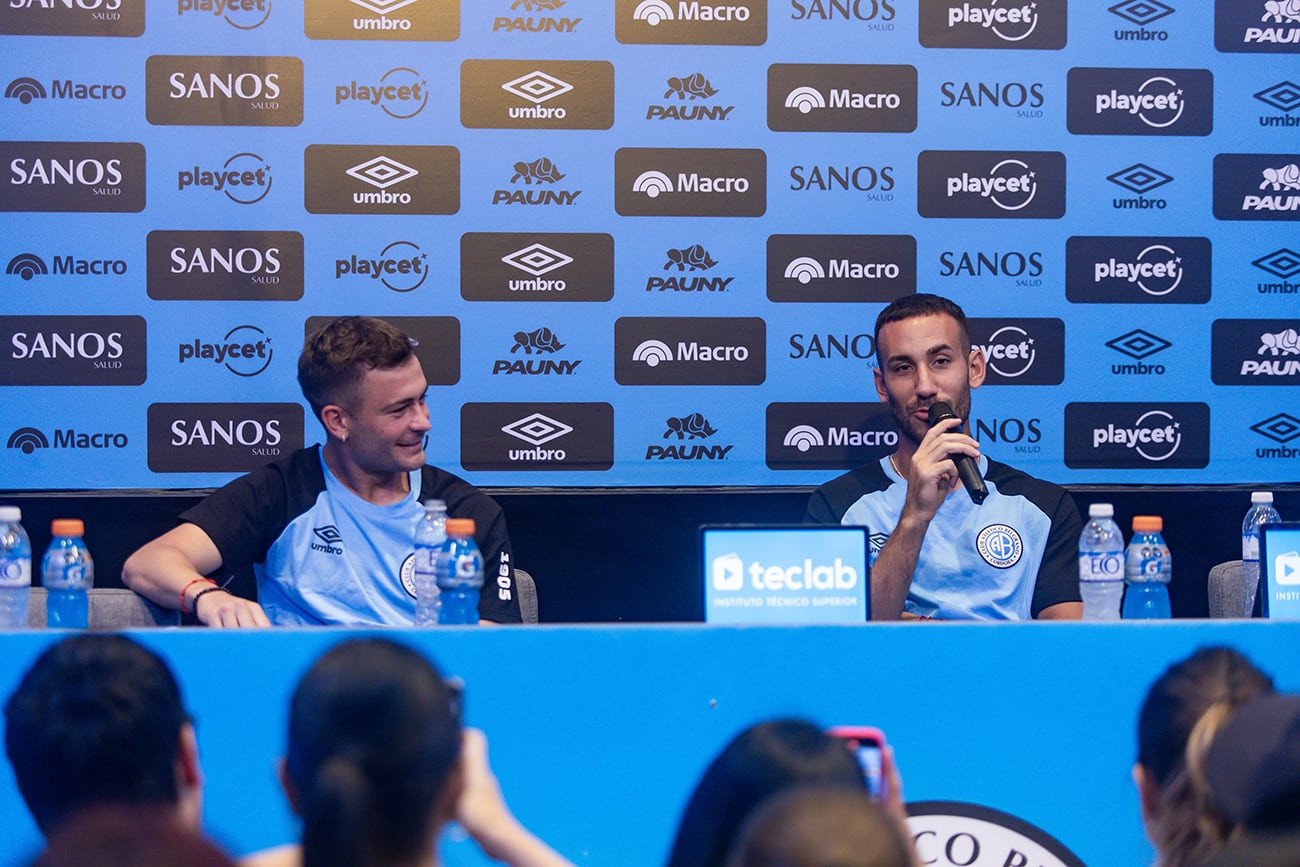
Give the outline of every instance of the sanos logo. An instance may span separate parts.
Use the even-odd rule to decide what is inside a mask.
[[[1065,413],[1065,463],[1072,468],[1123,468],[1148,469],[1202,468],[1209,463],[1209,407],[1202,403],[1170,403],[1154,405],[1131,403],[1099,404],[1069,403]]]
[[[919,41],[925,47],[942,48],[1061,49],[1066,43],[1066,3],[1018,2],[1007,0],[921,0],[919,11]]]
[[[1216,384],[1233,385],[1300,385],[1300,321],[1284,319],[1234,320],[1214,320],[1212,328],[1212,379]]]
[[[1215,217],[1225,220],[1300,220],[1300,154],[1217,154],[1214,159],[1214,178],[1213,209]]]
[[[1020,218],[1059,218],[1065,213],[1065,157],[1059,152],[922,151],[918,156],[918,212],[925,217]]]
[[[1067,80],[1067,126],[1072,133],[1102,135],[1209,135],[1213,126],[1213,75],[1208,69],[1147,69],[1071,68]]]
[[[625,216],[761,216],[766,210],[766,157],[763,151],[747,149],[660,149],[620,148],[615,155],[615,205],[618,213]]]
[[[43,386],[84,385],[139,385],[145,382],[147,345],[145,321],[139,316],[4,316],[0,323],[0,385]]]
[[[229,330],[219,342],[206,342],[196,337],[193,341],[179,344],[178,351],[178,363],[184,365],[187,361],[202,360],[221,365],[239,377],[252,377],[261,374],[269,365],[273,357],[272,340],[262,329],[252,325],[241,325]]]
[[[814,403],[774,403],[768,405],[766,417],[766,463],[770,469],[783,470],[850,468],[877,461],[898,446],[898,432],[887,407],[879,403],[818,404]]]
[[[228,158],[220,169],[203,169],[198,166],[178,172],[178,190],[184,191],[188,188],[205,189],[223,193],[229,200],[242,205],[257,204],[269,194],[272,185],[271,168],[260,155],[249,152],[240,152]]]
[[[1211,242],[1204,237],[1072,236],[1066,242],[1066,281],[1067,299],[1076,303],[1205,303],[1210,300]]]
[[[302,296],[305,272],[302,236],[295,232],[219,231],[198,232],[154,230],[147,237],[147,290],[150,297],[160,300],[296,300]]]
[[[146,60],[146,117],[154,125],[243,126],[298,126],[303,120],[303,62],[297,57],[194,56],[152,55]]]
[[[1215,47],[1223,52],[1272,53],[1300,53],[1300,0],[1215,0]]]
[[[380,280],[384,286],[394,292],[405,293],[413,291],[423,284],[429,273],[426,265],[428,254],[423,252],[417,243],[401,240],[392,242],[381,250],[378,258],[361,257],[355,254],[345,259],[337,259],[335,263],[335,280],[350,276],[365,276],[372,280]]]
[[[1045,103],[1044,86],[1042,82],[1029,82],[1009,81],[997,82],[945,81],[940,86],[940,106],[946,108],[997,109],[1015,109],[1015,118],[1036,120],[1045,116],[1042,108]]]
[[[141,144],[122,142],[48,142],[0,141],[0,159],[8,168],[0,184],[0,210],[34,212],[140,212],[145,206],[145,151]]]
[[[461,63],[460,114],[462,125],[469,128],[553,129],[610,129],[614,118],[614,68],[608,61],[550,60],[470,60]]]
[[[145,22],[145,3],[135,0],[46,0],[10,0],[0,7],[0,35],[44,36],[140,37],[143,33]]]
[[[361,145],[313,145],[305,149],[304,203],[309,213],[406,215],[417,214],[453,214],[460,209],[460,153],[455,147],[446,146],[389,145],[381,147]]]
[[[616,38],[624,44],[682,44],[761,45],[766,41],[767,0],[747,0],[743,2],[719,3],[695,0],[616,0]]]
[[[461,464],[468,470],[533,471],[601,471],[610,469],[613,462],[613,408],[606,403],[560,403],[538,404],[504,403],[469,403],[461,407]]]
[[[607,301],[612,297],[614,280],[613,237],[603,233],[465,233],[461,238],[460,280],[462,298],[474,301]]]
[[[403,41],[453,41],[460,33],[460,0],[321,0],[304,0],[305,33],[311,39],[329,39]]]
[[[206,14],[223,18],[227,24],[239,30],[253,30],[264,24],[271,14],[272,0],[177,0],[177,14],[183,16],[189,13]]]
[[[615,375],[617,383],[625,385],[760,385],[766,377],[765,363],[766,329],[762,318],[666,317],[662,318],[622,317],[615,322]]]
[[[427,105],[429,97],[428,83],[418,71],[407,67],[396,67],[385,72],[376,83],[363,83],[356,80],[335,87],[335,105],[347,103],[362,104],[380,108],[388,116],[401,120],[409,119],[421,113]]]
[[[270,459],[301,447],[303,436],[303,409],[298,403],[154,403],[147,410],[148,464],[153,472],[245,472],[262,466]]]
[[[1024,288],[1041,286],[1043,282],[1041,278],[1044,269],[1041,250],[1024,251],[1020,250],[961,251],[945,250],[940,253],[938,276],[945,278],[1015,278],[1015,286]]]
[[[768,67],[768,127],[779,131],[875,132],[910,132],[915,130],[918,99],[917,71],[914,66],[892,65],[773,64]]]

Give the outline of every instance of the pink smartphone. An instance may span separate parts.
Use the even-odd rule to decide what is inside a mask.
[[[882,731],[878,728],[865,726],[834,726],[828,729],[829,734],[843,740],[847,746],[854,754],[862,771],[866,785],[872,797],[876,799],[883,799],[886,793],[883,766],[883,756],[886,740]]]

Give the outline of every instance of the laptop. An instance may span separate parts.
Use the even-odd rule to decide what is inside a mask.
[[[869,534],[865,526],[810,525],[701,525],[700,536],[705,622],[720,624],[791,624],[862,623],[869,618]]]
[[[1261,529],[1261,549],[1260,554],[1261,576],[1261,610],[1264,617],[1274,619],[1300,619],[1300,522],[1282,522],[1275,524],[1264,525]]]

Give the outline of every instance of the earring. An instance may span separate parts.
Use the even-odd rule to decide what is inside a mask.
[[[345,432],[340,438],[341,443],[346,444],[346,443],[348,439],[348,436]]]

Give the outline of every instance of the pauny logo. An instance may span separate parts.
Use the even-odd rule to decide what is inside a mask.
[[[682,248],[671,248],[666,251],[662,271],[669,272],[667,276],[654,275],[647,279],[645,291],[700,293],[726,292],[735,278],[731,276],[709,276],[696,273],[710,271],[719,264],[702,244],[695,244]]]
[[[668,100],[668,104],[652,104],[648,106],[645,116],[647,120],[712,121],[725,121],[736,106],[708,105],[702,103],[717,95],[718,91],[702,73],[695,72],[681,77],[674,76],[667,78],[665,91],[661,99]]]
[[[515,332],[513,344],[509,351],[511,358],[498,358],[493,362],[492,375],[523,375],[527,376],[550,375],[570,376],[575,374],[582,360],[557,359],[550,356],[563,350],[566,346],[550,328],[545,326],[529,331]]]
[[[396,67],[385,72],[375,84],[363,83],[353,80],[348,84],[335,86],[335,104],[340,105],[346,102],[357,102],[377,106],[389,116],[401,120],[409,119],[421,113],[427,105],[429,97],[428,83],[416,70],[406,67]]]
[[[242,205],[257,204],[269,194],[272,184],[271,167],[260,155],[249,152],[241,152],[232,156],[225,161],[220,169],[204,169],[198,166],[178,172],[178,190],[183,191],[189,188],[210,190],[223,193],[229,200]]]
[[[205,13],[215,16],[220,16],[227,24],[236,29],[245,31],[257,29],[269,19],[272,9],[272,0],[178,0],[177,14],[183,16],[189,13]]]
[[[514,163],[509,183],[515,185],[515,189],[499,189],[493,192],[491,204],[496,205],[565,206],[575,205],[582,190],[558,190],[548,188],[567,177],[549,157],[539,157],[530,161],[519,161]]]
[[[196,337],[193,341],[179,344],[178,351],[178,363],[182,364],[194,360],[203,360],[222,365],[230,372],[241,377],[249,378],[259,375],[267,369],[273,358],[272,339],[261,329],[252,325],[241,325],[229,330],[219,342],[206,342]]]
[[[703,414],[697,411],[681,417],[669,417],[665,422],[665,429],[660,439],[669,441],[653,443],[647,446],[644,460],[671,461],[713,461],[726,460],[734,444],[696,442],[712,438],[718,432]]]
[[[572,33],[583,19],[574,17],[526,16],[496,16],[492,28],[493,32],[520,33]],[[539,12],[556,12],[566,5],[565,0],[515,0],[510,4],[509,11],[514,12],[523,11],[528,13]]]
[[[400,240],[389,243],[381,250],[378,258],[372,259],[353,255],[349,258],[335,260],[336,280],[351,275],[368,277],[373,280],[380,280],[384,286],[394,292],[407,293],[419,288],[425,281],[429,273],[426,263],[428,254],[421,251],[419,245],[410,241]]]
[[[1294,53],[1300,50],[1300,0],[1215,0],[1215,48],[1224,52],[1273,53]]]

